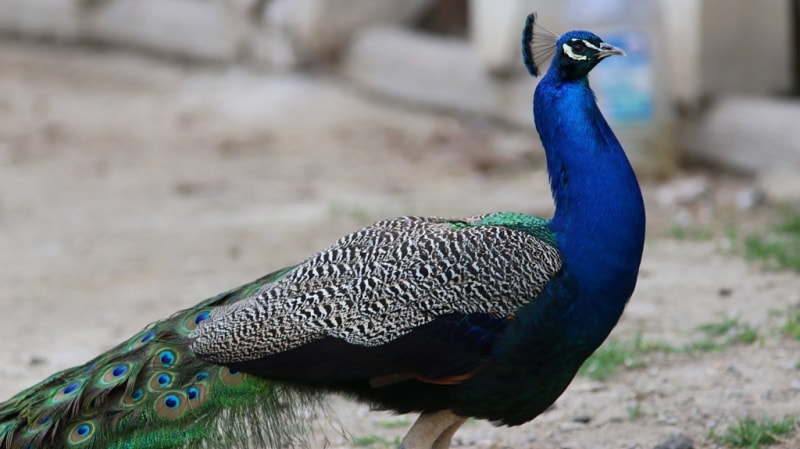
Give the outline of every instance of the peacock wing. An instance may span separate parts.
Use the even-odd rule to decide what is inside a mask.
[[[191,348],[199,358],[244,369],[265,377],[316,380],[373,378],[411,371],[417,376],[438,377],[455,375],[473,368],[476,360],[486,354],[491,341],[518,309],[533,300],[561,268],[561,257],[543,220],[525,215],[505,213],[458,219],[402,217],[377,223],[346,236],[328,248],[303,261],[274,284],[268,285],[252,297],[212,311],[211,316],[194,332]]]

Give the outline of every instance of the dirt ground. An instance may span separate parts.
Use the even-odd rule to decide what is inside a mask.
[[[246,70],[188,66],[128,53],[3,41],[0,49],[0,400],[59,370],[86,361],[155,320],[319,250],[343,234],[381,218],[409,214],[457,216],[505,209],[548,215],[552,208],[536,134],[373,100],[334,78],[320,75],[267,75]],[[619,338],[683,345],[696,337],[695,327],[733,316],[757,329],[758,342],[709,353],[651,355],[645,368],[625,371],[601,383],[580,376],[552,409],[524,427],[500,428],[472,420],[455,435],[454,446],[468,448],[593,449],[649,449],[679,433],[694,439],[694,448],[718,447],[707,435],[743,416],[770,417],[797,416],[800,397],[800,343],[780,336],[781,318],[774,314],[800,302],[800,278],[792,274],[768,272],[728,250],[722,225],[731,220],[744,228],[761,220],[766,211],[735,212],[734,197],[750,183],[745,179],[700,173],[709,183],[708,192],[687,202],[658,200],[670,183],[645,182],[649,216],[649,236],[639,286],[615,334]],[[354,441],[329,433],[330,447],[351,447],[356,443],[377,448],[403,434],[414,418],[373,412],[339,398],[332,404]],[[667,232],[675,219],[687,220],[717,230],[712,238],[679,240]],[[800,447],[800,437],[774,447],[786,449]]]

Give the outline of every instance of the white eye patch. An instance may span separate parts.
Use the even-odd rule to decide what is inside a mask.
[[[563,44],[562,45],[562,49],[567,56],[574,60],[582,61],[583,60],[587,60],[588,58],[587,56],[583,55],[579,55],[574,53],[570,45],[566,43],[565,43]]]
[[[562,49],[567,56],[574,60],[583,61],[589,58],[585,55],[581,55],[574,53],[571,47],[568,43],[562,44]],[[586,47],[598,51],[602,50],[593,44],[586,40],[580,39]],[[574,39],[571,41],[576,41],[579,39]]]

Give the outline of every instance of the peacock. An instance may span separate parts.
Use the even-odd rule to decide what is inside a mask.
[[[346,236],[295,265],[281,269],[147,326],[135,336],[80,366],[61,371],[0,404],[0,448],[99,448],[122,449],[300,447],[311,417],[325,406],[325,395],[336,392],[397,413],[417,412],[421,414],[401,442],[402,449],[445,449],[456,431],[470,416],[503,425],[517,425],[529,421],[547,409],[566,388],[585,359],[603,342],[619,319],[634,290],[643,251],[645,212],[639,184],[620,144],[598,108],[586,75],[604,58],[625,53],[589,31],[575,30],[559,36],[541,27],[532,13],[525,23],[522,41],[524,63],[534,77],[552,55],[551,65],[534,90],[534,121],[544,148],[555,210],[551,220],[508,211],[462,218],[402,217],[380,221]]]

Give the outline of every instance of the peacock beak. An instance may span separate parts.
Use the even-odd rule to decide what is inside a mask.
[[[625,51],[620,48],[614,46],[610,44],[604,42],[600,44],[600,51],[596,55],[597,58],[602,59],[609,56],[616,55],[627,56]]]

